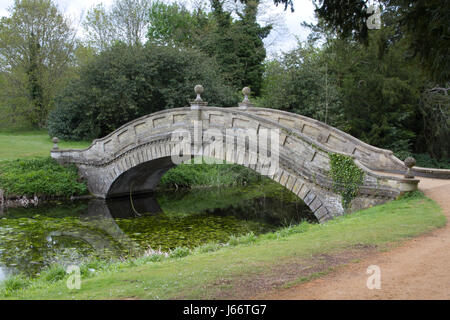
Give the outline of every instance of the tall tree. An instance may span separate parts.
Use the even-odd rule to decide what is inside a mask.
[[[2,18],[0,22],[0,67],[8,88],[10,94],[11,104],[15,105],[14,101],[20,100],[23,104],[12,109],[10,116],[14,117],[18,113],[27,118],[32,124],[41,127],[45,126],[47,115],[52,106],[53,97],[62,85],[65,78],[75,45],[75,33],[68,21],[58,10],[51,0],[15,0],[14,6],[10,10],[11,16]]]
[[[240,17],[236,21],[232,20],[231,13],[223,9],[223,1],[219,0],[211,0],[211,4],[213,12],[213,16],[216,22],[216,28],[208,37],[203,50],[207,52],[218,60],[221,70],[227,80],[231,82],[236,88],[240,88],[244,86],[250,86],[255,94],[259,95],[262,84],[262,77],[264,70],[263,62],[266,56],[266,51],[262,40],[267,37],[272,27],[270,25],[262,27],[258,24],[257,19],[259,0],[249,0],[244,2],[244,8],[242,12],[237,11],[236,14]]]
[[[177,3],[169,4],[158,2],[153,4],[150,8],[148,37],[150,42],[161,44],[195,48],[206,53],[217,60],[221,72],[227,81],[236,89],[240,89],[244,86],[250,86],[256,95],[260,93],[264,68],[263,62],[266,56],[266,52],[263,41],[269,34],[272,28],[270,24],[263,28],[257,21],[258,9],[260,5],[260,0],[247,0],[237,9],[232,12],[224,8],[225,0],[210,0],[211,12],[207,13],[200,6],[193,13]],[[234,12],[236,17],[232,17]]]
[[[147,16],[150,5],[148,0],[115,0],[111,7],[107,8],[101,3],[93,7],[89,10],[83,23],[83,26],[86,32],[88,40],[88,44],[99,51],[103,51],[117,41],[123,42],[129,45],[135,45],[142,42],[147,30],[148,21]]]
[[[411,56],[419,55],[421,61],[421,65],[436,82],[444,84],[450,80],[450,62],[448,58],[450,54],[450,32],[449,23],[450,1],[432,0],[378,0],[377,2],[383,12],[392,11],[396,12],[396,27],[403,30],[403,36],[409,40],[409,48],[412,52]],[[319,17],[325,21],[328,26],[344,37],[350,36],[367,43],[369,30],[366,22],[371,14],[368,10],[370,0],[313,0],[317,7],[316,11]]]
[[[149,23],[148,28],[147,37],[151,43],[162,45],[181,46],[194,48],[198,48],[205,34],[207,34],[212,27],[213,23],[210,17],[202,7],[198,7],[192,12],[187,9],[184,5],[175,2],[168,4],[158,1],[154,1],[150,6],[148,20]]]
[[[135,45],[142,42],[141,41],[145,35],[147,27],[147,16],[149,8],[149,0],[115,0],[111,11],[112,19],[117,28],[120,38],[130,45]]]
[[[110,46],[111,46],[117,37],[117,32],[116,27],[111,16],[107,11],[103,4],[101,3],[88,10],[87,14],[83,22],[83,26],[85,30],[86,35],[88,44],[99,51],[103,51]]]

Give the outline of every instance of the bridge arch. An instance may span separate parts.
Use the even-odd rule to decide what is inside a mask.
[[[52,150],[52,157],[61,163],[73,163],[77,165],[81,176],[87,179],[89,190],[98,197],[104,198],[129,194],[130,189],[134,192],[141,192],[153,190],[165,172],[175,165],[172,160],[179,152],[180,144],[193,157],[204,156],[242,165],[268,176],[296,194],[308,205],[321,222],[343,214],[341,196],[333,191],[333,182],[329,175],[330,167],[330,159],[329,154],[335,151],[299,131],[272,120],[244,110],[227,108],[199,106],[166,110],[142,117],[123,126],[102,139],[95,140],[90,147],[83,150]],[[363,184],[360,189],[360,195],[353,200],[352,206],[357,209],[381,203],[398,196],[401,192],[416,188],[419,181],[378,175],[355,159],[355,163],[365,172]],[[277,132],[276,144],[278,163],[268,175],[264,164],[273,148],[258,145],[256,149],[249,146],[250,137],[241,134],[250,130],[257,134],[252,139],[259,139],[266,131]],[[182,142],[174,138],[180,132],[186,132],[192,139],[187,139]],[[211,132],[221,133],[221,139],[211,141]],[[340,152],[354,158],[354,155]],[[222,143],[223,149],[216,147]]]

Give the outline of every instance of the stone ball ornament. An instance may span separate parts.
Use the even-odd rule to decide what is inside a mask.
[[[415,167],[416,161],[413,157],[407,157],[404,161],[405,165],[409,168],[412,168],[414,165]]]
[[[407,168],[407,170],[405,174],[405,178],[410,178],[410,179],[414,178],[414,176],[411,171],[411,168],[415,166],[416,162],[416,160],[412,157],[407,157],[404,161],[404,163]]]
[[[199,84],[194,87],[194,91],[196,94],[196,99],[190,102],[191,106],[191,109],[197,109],[201,106],[206,106],[207,104],[207,102],[202,99],[201,95],[204,91],[204,87],[201,85]]]
[[[248,87],[244,87],[242,90],[244,97],[243,101],[240,103],[239,104],[239,108],[244,110],[251,106],[253,106],[252,105],[249,99],[249,95],[251,94],[251,89]]]
[[[201,95],[204,91],[204,87],[201,85],[196,85],[194,88],[194,90],[197,95]]]

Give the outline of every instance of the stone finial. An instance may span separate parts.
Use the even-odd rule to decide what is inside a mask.
[[[248,97],[250,96],[251,91],[249,87],[244,87],[242,91],[243,95],[244,93],[244,98],[242,102],[240,103],[239,104],[239,108],[242,109],[246,109],[249,107],[253,106]]]
[[[414,176],[411,171],[411,168],[416,165],[416,160],[412,157],[407,157],[404,161],[405,166],[407,167],[407,171],[405,173],[405,178],[412,179],[414,178]]]
[[[52,141],[54,145],[53,144],[53,149],[51,150],[59,150],[58,143],[59,143],[59,139],[56,137],[55,136],[52,140]]]
[[[191,107],[206,106],[207,104],[207,102],[202,100],[201,95],[204,91],[204,87],[201,85],[196,85],[194,88],[194,90],[196,94],[197,95],[195,100],[190,102],[191,106]]]

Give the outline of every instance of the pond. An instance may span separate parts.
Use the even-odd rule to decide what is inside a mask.
[[[318,222],[313,214],[300,199],[276,183],[266,181],[241,187],[210,189],[196,189],[185,191],[160,192],[105,201],[96,199],[87,201],[55,202],[30,208],[18,208],[6,210],[0,215],[0,281],[9,275],[23,273],[32,276],[38,275],[41,270],[53,263],[76,264],[91,258],[112,259],[123,258],[141,254],[149,248],[166,251],[183,246],[193,248],[212,241],[222,243],[226,243],[232,234],[238,236],[251,232],[263,234],[291,224],[296,224],[304,220]]]

